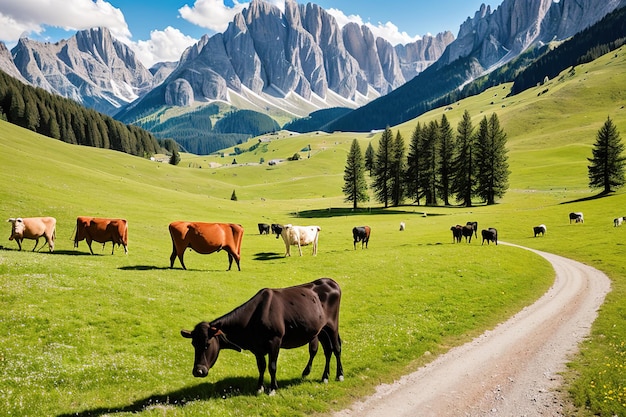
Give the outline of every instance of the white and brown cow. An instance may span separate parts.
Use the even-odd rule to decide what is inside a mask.
[[[35,241],[34,252],[39,242],[39,238],[44,237],[50,252],[54,252],[54,243],[56,232],[56,219],[53,217],[19,217],[17,218],[10,218],[6,221],[12,223],[12,230],[9,240],[14,240],[18,243],[19,250],[23,249],[21,244],[24,239],[34,239]],[[44,244],[42,248],[46,245]]]

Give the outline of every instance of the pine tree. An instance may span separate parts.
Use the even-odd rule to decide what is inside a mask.
[[[354,139],[347,157],[346,165],[344,171],[344,185],[341,191],[344,193],[346,202],[352,202],[353,206],[353,209],[356,209],[359,202],[363,202],[368,201],[369,197],[367,193],[367,184],[365,178],[365,166],[364,161],[358,141]]]
[[[621,141],[620,134],[609,116],[602,127],[597,133],[596,141],[592,150],[592,158],[587,158],[590,163],[588,167],[589,186],[593,189],[603,189],[602,194],[610,193],[621,187],[625,184],[625,178],[626,158],[623,154],[624,149],[624,145]]]
[[[423,196],[422,183],[423,181],[421,180],[422,172],[419,168],[424,164],[421,162],[423,157],[422,152],[423,141],[421,124],[418,122],[413,132],[411,137],[407,159],[407,164],[405,174],[405,179],[406,195],[419,205],[420,205],[420,200]]]
[[[474,195],[476,186],[476,170],[474,158],[475,137],[470,114],[466,109],[461,120],[457,127],[457,151],[456,156],[453,162],[453,171],[454,173],[451,186],[451,191],[457,200],[467,207],[472,207],[472,196]]]
[[[391,195],[392,205],[397,207],[403,202],[404,192],[404,180],[405,162],[404,164],[405,145],[404,140],[400,132],[398,131],[392,145],[392,155],[390,175]]]
[[[508,188],[508,176],[509,176],[507,151],[506,146],[506,133],[501,129],[497,115],[494,112],[489,119],[485,116],[480,124],[477,139],[477,145],[476,160],[478,161],[477,186],[476,194],[484,200],[488,205],[495,204],[495,199],[503,196]]]
[[[376,155],[373,174],[374,180],[372,185],[377,201],[383,203],[385,208],[388,207],[391,196],[391,190],[390,179],[393,151],[393,136],[389,127],[387,127],[381,137]]]
[[[374,167],[375,157],[375,152],[371,143],[370,141],[366,150],[365,155],[365,169],[369,171],[369,175],[371,176],[372,175],[372,171]]]
[[[423,155],[422,164],[419,169],[422,173],[421,177],[422,185],[422,189],[424,190],[425,202],[426,205],[437,205],[438,173],[439,162],[437,149],[439,142],[439,126],[437,122],[433,120],[424,128],[422,153]]]
[[[455,150],[455,140],[453,131],[444,113],[439,126],[439,145],[438,149],[439,163],[438,171],[439,177],[439,187],[438,185],[439,194],[446,206],[450,205],[449,200],[450,194],[450,185],[452,181],[453,171],[452,166]]]

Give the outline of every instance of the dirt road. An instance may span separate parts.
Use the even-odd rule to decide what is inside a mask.
[[[591,325],[597,316],[597,311],[610,289],[610,281],[605,274],[581,263],[551,254],[524,248],[532,251],[547,259],[553,265],[556,275],[554,284],[545,295],[510,319],[466,344],[451,350],[427,365],[391,384],[379,386],[374,395],[354,404],[351,408],[336,413],[334,417],[463,416],[563,416],[563,406],[556,392],[562,382],[559,373],[564,370],[569,355],[576,352],[579,344],[589,333]]]

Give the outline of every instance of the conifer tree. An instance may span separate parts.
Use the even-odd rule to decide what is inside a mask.
[[[375,159],[375,152],[371,143],[370,141],[366,150],[365,155],[365,169],[369,171],[369,175],[371,176],[374,165]]]
[[[419,205],[420,205],[420,201],[424,194],[422,187],[422,172],[419,168],[424,164],[421,162],[423,157],[422,152],[423,141],[422,134],[422,125],[418,122],[412,134],[409,145],[409,149],[407,157],[407,164],[405,174],[405,184],[407,197],[411,199]]]
[[[454,174],[451,186],[451,191],[457,200],[467,207],[472,207],[472,198],[475,192],[476,184],[476,165],[474,152],[475,142],[475,137],[474,130],[469,112],[466,110],[463,115],[462,119],[457,126],[457,152],[453,162],[453,170]]]
[[[392,132],[388,126],[383,133],[380,140],[374,164],[373,176],[374,178],[372,186],[377,200],[383,204],[386,209],[389,205],[389,201],[391,197],[391,169],[393,153],[393,137]]]
[[[440,197],[443,199],[444,205],[449,205],[450,189],[453,173],[452,164],[455,151],[455,142],[454,133],[447,118],[444,113],[439,126],[439,144],[438,148],[439,164],[438,169],[439,181],[438,188]]]
[[[439,160],[437,149],[439,142],[439,126],[437,121],[433,120],[425,128],[423,134],[423,143],[422,152],[423,156],[421,168],[419,168],[422,173],[421,177],[422,183],[422,189],[424,190],[425,202],[426,205],[437,205],[438,174]]]
[[[605,123],[597,133],[596,141],[592,150],[592,158],[587,158],[590,163],[588,167],[589,186],[593,189],[602,189],[603,194],[609,193],[623,186],[625,181],[626,156],[623,155],[624,145],[621,141],[620,134],[609,116]]]
[[[398,131],[392,145],[392,158],[390,168],[390,175],[391,195],[392,205],[397,207],[403,202],[404,192],[404,177],[405,165],[404,161],[405,157],[405,145],[404,140],[400,132]]]
[[[508,178],[509,174],[506,144],[507,139],[506,134],[500,126],[498,116],[494,112],[489,119],[485,116],[481,122],[479,128],[476,145],[477,154],[475,159],[478,161],[477,186],[476,194],[489,205],[495,204],[495,199],[503,196],[508,188]]]
[[[365,166],[364,161],[358,141],[354,139],[347,157],[346,165],[344,171],[344,185],[341,191],[344,193],[346,202],[352,202],[353,206],[353,209],[356,209],[359,202],[368,201],[369,197],[367,193],[367,184],[365,178]]]

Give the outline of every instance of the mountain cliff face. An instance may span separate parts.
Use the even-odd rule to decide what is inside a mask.
[[[206,36],[183,53],[178,66],[162,84],[156,88],[165,105],[189,105],[194,102],[218,100],[232,101],[232,94],[245,97],[248,102],[253,101],[252,95],[301,117],[318,108],[337,106],[357,107],[378,96],[386,94],[404,83],[438,57],[453,39],[452,33],[426,38],[407,48],[417,51],[428,50],[429,63],[423,62],[424,53],[405,53],[402,60],[393,46],[383,39],[376,39],[368,28],[351,23],[340,29],[333,17],[316,4],[298,5],[295,0],[286,0],[284,12],[263,0],[252,0],[248,7],[235,17],[225,32],[210,37]],[[302,106],[302,100],[312,105]],[[154,94],[149,101],[154,104]],[[133,107],[143,105],[136,102]]]
[[[605,16],[618,8],[626,6],[626,0],[505,0],[495,11],[484,5],[461,25],[457,38],[450,43],[437,61],[418,75],[397,89],[325,125],[324,130],[363,131],[383,128],[410,120],[429,110],[434,103],[478,77],[486,74],[512,60],[535,45],[541,46],[553,41],[564,41],[599,21]],[[410,49],[405,47],[398,55],[402,58]]]
[[[248,7],[235,17],[225,32],[203,38],[183,53],[177,64],[159,65],[149,71],[136,58],[129,48],[113,38],[107,29],[99,28],[77,32],[74,37],[55,43],[43,43],[22,38],[9,54],[0,50],[0,68],[28,83],[79,102],[111,116],[131,102],[133,108],[143,106],[139,98],[154,90],[150,97],[150,105],[183,106],[216,100],[230,102],[236,100],[238,106],[266,112],[269,106],[301,117],[319,108],[338,106],[357,107],[400,86],[437,60],[454,37],[450,32],[431,37],[427,36],[412,44],[394,47],[383,39],[375,37],[367,27],[353,24],[340,28],[333,17],[322,8],[312,3],[299,4],[294,0],[286,0],[284,11],[262,0],[252,0]]]
[[[438,66],[448,65],[460,57],[475,57],[484,70],[502,65],[517,56],[531,45],[547,43],[554,40],[565,40],[598,21],[607,14],[619,7],[626,5],[626,0],[578,0],[574,1],[534,0],[506,0],[493,12],[489,6],[482,5],[473,18],[468,18],[460,27],[457,39],[453,41],[437,63]]]
[[[135,57],[133,52],[125,45],[113,38],[108,30],[103,28],[98,28],[78,32],[70,39],[54,43],[42,43],[22,38],[12,50],[12,61],[23,78],[33,85],[74,100],[87,106],[107,114],[113,114],[121,107],[148,91],[153,85],[153,76]]]

